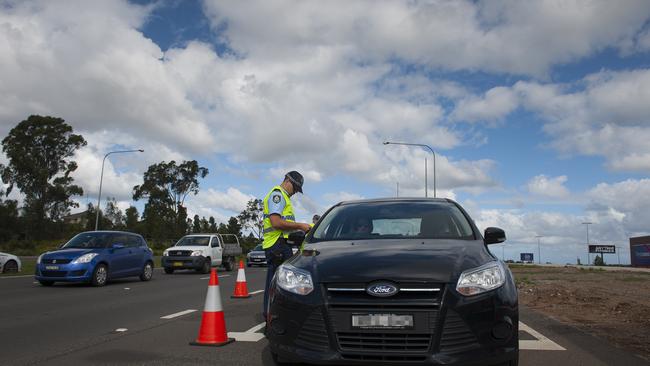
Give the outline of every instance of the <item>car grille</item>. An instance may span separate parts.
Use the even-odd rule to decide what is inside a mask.
[[[412,291],[401,291],[391,297],[378,297],[367,294],[365,290],[366,284],[342,284],[338,283],[325,285],[328,302],[329,320],[334,330],[338,345],[345,359],[357,360],[402,362],[421,361],[426,358],[425,354],[430,350],[437,327],[440,299],[443,288],[440,284],[417,284],[400,283],[396,284],[401,288],[415,289]],[[415,326],[411,329],[364,329],[352,328],[350,321],[352,314],[379,314],[379,313],[402,314],[409,314],[413,316]]]
[[[168,252],[169,256],[190,256],[192,253],[192,251],[184,250],[172,250]]]
[[[425,352],[429,349],[431,342],[432,334],[389,333],[358,333],[338,332],[337,337],[339,345],[343,351],[371,350],[376,351],[396,351],[419,352]]]
[[[296,345],[316,351],[326,351],[329,347],[329,340],[324,319],[321,310],[317,309],[311,313],[309,317],[303,322],[302,327],[295,341]]]
[[[460,353],[469,351],[479,346],[475,336],[456,312],[448,310],[442,332],[442,335],[440,343],[440,351],[446,353]]]
[[[72,259],[64,259],[55,258],[51,259],[42,259],[41,263],[46,264],[66,264],[70,263]]]
[[[84,270],[79,270],[71,271],[70,274],[71,276],[76,277],[83,276],[86,272],[85,268]]]
[[[67,273],[67,271],[48,271],[43,270],[42,269],[41,274],[43,277],[65,277]]]

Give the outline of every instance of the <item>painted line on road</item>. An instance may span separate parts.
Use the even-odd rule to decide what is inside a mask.
[[[164,316],[161,317],[161,319],[172,319],[178,317],[198,311],[194,309],[193,309],[190,309]]]
[[[227,274],[225,275],[218,275],[219,279],[220,278],[230,277],[232,275]],[[210,278],[210,276],[206,276],[208,277],[204,277],[198,278],[201,280],[205,280]]]
[[[255,326],[244,332],[228,332],[228,337],[234,338],[236,341],[249,342],[257,342],[264,338],[264,334],[257,332],[263,328],[267,323],[263,322]]]
[[[558,351],[562,351],[567,350],[551,340],[522,322],[519,322],[519,330],[527,333],[536,338],[536,340],[519,340],[519,348],[522,350],[541,350]]]
[[[262,293],[266,290],[256,290],[258,291],[254,291],[249,293],[250,295],[254,295],[260,293]]]
[[[119,328],[114,331],[115,332],[125,332],[129,330],[126,328]]]
[[[34,275],[21,275],[19,276],[0,276],[0,279],[19,278],[32,277],[34,277]]]

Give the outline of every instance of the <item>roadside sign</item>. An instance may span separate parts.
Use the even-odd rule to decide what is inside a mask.
[[[532,253],[520,253],[520,260],[524,262],[533,262],[534,260],[534,254]]]
[[[614,254],[616,253],[616,249],[615,245],[589,245],[589,253],[595,253]]]

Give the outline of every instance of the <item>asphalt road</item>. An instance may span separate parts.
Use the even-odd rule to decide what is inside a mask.
[[[95,288],[85,285],[58,284],[52,287],[42,287],[30,277],[0,278],[0,365],[20,365],[41,364],[54,365],[107,364],[152,365],[201,365],[206,364],[243,365],[272,365],[267,343],[261,334],[261,314],[262,292],[266,268],[247,268],[248,290],[255,295],[248,299],[231,299],[237,272],[220,272],[220,286],[227,328],[239,341],[220,348],[190,346],[188,343],[197,337],[209,276],[188,272],[179,272],[168,276],[156,269],[152,282],[141,282],[137,278],[115,281],[102,288]],[[520,365],[650,365],[647,361],[572,328],[522,307],[520,316],[522,320]]]

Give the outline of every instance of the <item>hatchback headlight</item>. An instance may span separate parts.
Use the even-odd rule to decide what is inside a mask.
[[[301,295],[307,295],[313,291],[313,283],[312,278],[309,272],[302,270],[288,264],[283,264],[278,269],[276,275],[276,281],[279,287],[290,292]]]
[[[199,256],[203,254],[203,252],[201,251],[193,251],[191,254],[191,256]]]
[[[41,254],[37,259],[36,263],[39,264],[41,263],[42,257],[43,257],[45,253],[43,254]]]
[[[466,296],[470,296],[479,294],[499,288],[505,283],[505,270],[500,262],[491,262],[480,267],[464,271],[459,278],[456,289],[460,293]]]
[[[170,253],[166,250],[165,250],[162,255],[163,256],[168,256],[169,254]]]
[[[71,264],[75,264],[88,263],[95,257],[99,254],[96,253],[89,253],[81,256],[72,261]]]

